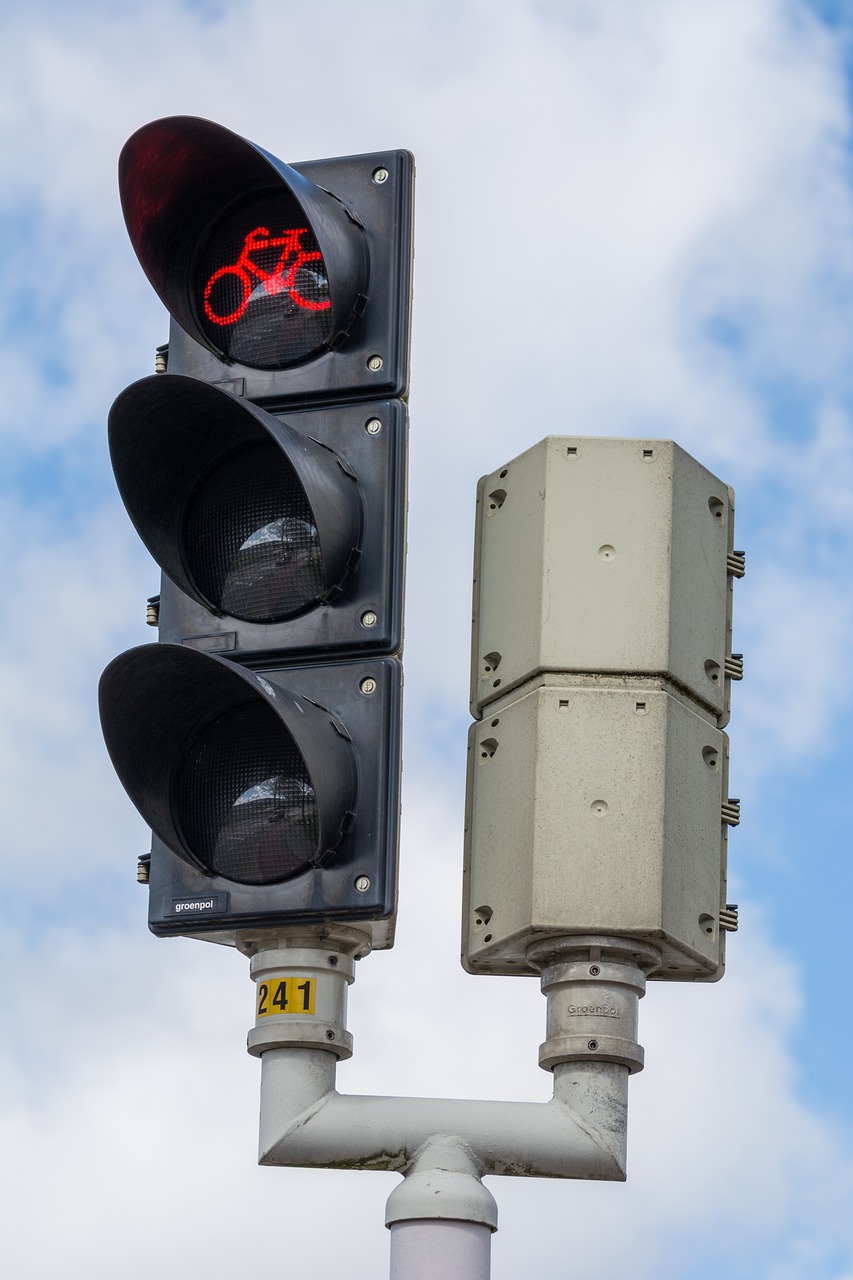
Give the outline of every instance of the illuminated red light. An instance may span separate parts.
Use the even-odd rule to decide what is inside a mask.
[[[224,265],[212,273],[205,286],[203,300],[205,315],[214,324],[224,326],[233,324],[243,316],[257,287],[252,280],[260,282],[264,293],[271,295],[287,292],[292,302],[303,310],[316,311],[331,309],[331,298],[313,301],[298,293],[297,274],[305,264],[322,260],[321,252],[304,249],[300,242],[302,236],[308,234],[308,228],[304,227],[284,230],[280,236],[274,238],[266,227],[258,226],[246,235],[242,249],[235,263]],[[242,296],[237,306],[226,315],[217,314],[210,301],[214,286],[225,276],[233,276],[240,285]],[[253,260],[252,255],[267,251],[272,248],[281,248],[281,253],[272,270],[268,271]]]

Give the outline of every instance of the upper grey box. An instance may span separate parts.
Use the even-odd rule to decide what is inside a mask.
[[[490,703],[544,672],[603,673],[609,675],[656,675],[673,682],[722,727],[728,722],[730,675],[736,665],[731,656],[732,575],[742,574],[742,560],[733,550],[734,492],[672,441],[550,436],[479,482],[475,553],[471,708],[477,718]]]

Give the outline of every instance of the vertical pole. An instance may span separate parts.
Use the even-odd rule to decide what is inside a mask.
[[[444,1219],[399,1221],[390,1225],[390,1280],[490,1280],[491,1227],[486,1224]]]
[[[478,1166],[470,1149],[460,1138],[436,1137],[423,1144],[403,1180],[390,1195],[386,1209],[386,1224],[391,1231],[390,1280],[489,1280],[491,1235],[497,1228],[497,1204],[482,1182]]]

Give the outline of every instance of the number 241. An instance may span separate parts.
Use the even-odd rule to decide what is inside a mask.
[[[270,983],[262,982],[258,988],[257,1016],[261,1017],[279,1014],[314,1013],[314,996],[315,980],[311,979],[287,978]]]

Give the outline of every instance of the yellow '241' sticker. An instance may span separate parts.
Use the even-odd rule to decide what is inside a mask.
[[[296,976],[292,977],[273,978],[259,983],[257,991],[257,1018],[290,1014],[313,1015],[315,1011],[316,979]]]

